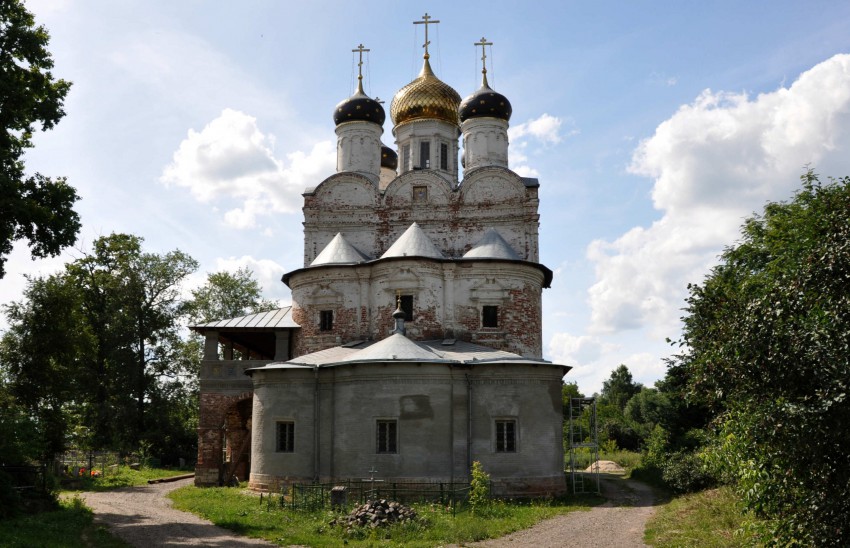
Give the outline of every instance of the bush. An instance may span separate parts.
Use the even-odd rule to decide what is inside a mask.
[[[490,476],[484,470],[480,462],[474,460],[471,472],[469,503],[473,511],[485,507],[489,504],[490,482]]]
[[[699,454],[691,452],[687,453],[682,452],[668,454],[666,460],[661,468],[663,482],[675,493],[682,493],[693,492],[716,485],[716,480],[705,465]]]

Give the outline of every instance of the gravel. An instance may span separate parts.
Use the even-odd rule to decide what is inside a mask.
[[[643,536],[647,520],[654,512],[654,498],[651,488],[642,483],[613,476],[602,475],[601,486],[602,493],[609,501],[588,511],[577,511],[546,520],[530,528],[500,538],[466,545],[485,548],[532,546],[536,548],[575,547],[644,547]]]
[[[155,484],[141,487],[133,487],[103,492],[88,492],[80,494],[87,506],[94,510],[96,523],[108,526],[111,533],[138,548],[184,546],[236,547],[276,546],[265,541],[238,536],[192,514],[171,508],[172,501],[165,496],[168,492],[193,483],[193,479],[185,479],[176,482]]]

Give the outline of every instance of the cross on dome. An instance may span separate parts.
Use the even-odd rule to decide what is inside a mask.
[[[414,21],[413,24],[425,24],[425,42],[423,46],[425,50],[424,58],[427,59],[430,57],[428,47],[430,43],[428,39],[428,25],[440,23],[440,20],[430,20],[433,18],[426,12],[422,18],[422,21]]]

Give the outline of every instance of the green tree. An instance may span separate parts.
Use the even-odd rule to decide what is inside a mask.
[[[29,280],[23,301],[5,306],[5,311],[10,327],[0,340],[0,364],[8,380],[6,385],[18,408],[25,410],[37,429],[40,453],[29,458],[47,459],[65,449],[71,406],[80,405],[91,399],[85,357],[91,346],[91,339],[81,312],[81,297],[63,274]]]
[[[182,372],[174,367],[180,363],[172,358],[179,352],[178,319],[181,313],[180,287],[185,277],[197,269],[197,262],[178,249],[164,254],[147,253],[142,250],[142,239],[133,235],[114,234],[97,239],[93,244],[93,251],[67,266],[67,273],[83,297],[86,318],[96,342],[92,358],[98,380],[97,407],[94,418],[95,430],[101,437],[97,445],[116,444],[123,450],[133,450],[143,438],[148,426],[147,407],[165,378],[178,379]]]
[[[601,393],[601,399],[605,402],[613,405],[622,412],[625,408],[627,402],[642,389],[642,385],[633,381],[633,377],[627,366],[622,364],[612,371],[608,380],[603,381],[603,387]]]
[[[178,321],[183,310],[179,290],[185,277],[197,268],[195,260],[178,250],[162,254],[144,252],[141,237],[115,233],[95,240],[92,252],[66,265],[65,272],[50,277],[30,280],[22,302],[9,305],[5,311],[11,327],[0,342],[0,363],[8,375],[11,393],[35,417],[47,442],[46,457],[62,450],[69,439],[78,446],[132,451],[143,441],[159,440],[158,452],[173,442],[175,417],[185,412],[194,395]],[[192,429],[191,416],[179,437],[184,440]]]
[[[850,450],[846,427],[850,422],[850,282],[850,177],[823,184],[810,170],[802,178],[802,188],[790,202],[768,203],[763,213],[745,221],[740,242],[724,251],[721,261],[701,285],[691,286],[681,343],[688,350],[674,359],[674,365],[686,374],[690,397],[708,408],[717,418],[721,434],[711,455],[713,464],[735,483],[749,510],[767,521],[766,542],[784,545],[847,545],[850,540],[850,470],[844,461]]]
[[[261,295],[262,289],[258,282],[254,279],[252,271],[246,268],[241,268],[234,272],[223,271],[208,274],[206,285],[192,291],[192,299],[187,303],[186,310],[190,323],[202,323],[280,308],[277,302],[263,299]]]
[[[20,0],[6,0],[0,4],[0,278],[4,277],[6,258],[16,240],[27,239],[33,257],[55,256],[64,248],[74,243],[80,227],[79,216],[71,209],[78,198],[76,192],[63,178],[51,179],[40,174],[26,177],[23,157],[25,150],[32,147],[32,136],[37,124],[44,131],[52,128],[64,116],[63,103],[70,86],[69,82],[54,78],[51,72],[53,61],[47,47],[50,38],[43,26],[36,27],[34,19]]]

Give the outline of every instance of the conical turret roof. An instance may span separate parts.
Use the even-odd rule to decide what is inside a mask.
[[[417,223],[413,223],[380,258],[410,256],[414,256],[436,258],[444,258],[444,256],[420,227]]]

